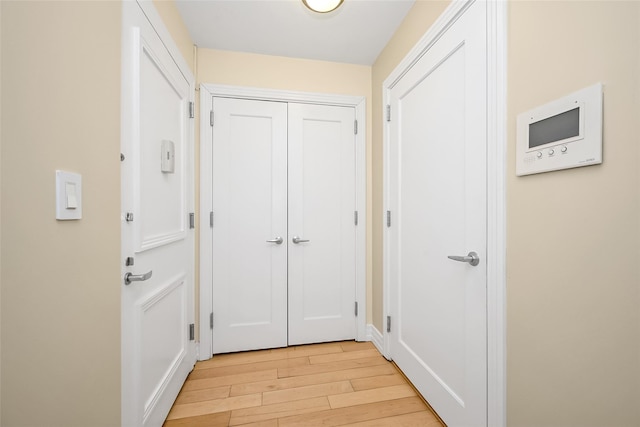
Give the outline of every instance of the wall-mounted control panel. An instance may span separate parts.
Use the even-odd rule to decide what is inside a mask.
[[[562,98],[520,114],[517,119],[516,175],[520,176],[571,168],[593,165],[602,163],[603,84],[598,83]]]
[[[56,220],[76,220],[82,218],[82,180],[80,174],[58,170],[56,172]]]

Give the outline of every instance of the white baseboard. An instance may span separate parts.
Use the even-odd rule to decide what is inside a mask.
[[[384,355],[383,346],[384,341],[382,333],[372,324],[367,324],[366,332],[367,334],[367,339],[373,343],[380,352],[380,353]]]

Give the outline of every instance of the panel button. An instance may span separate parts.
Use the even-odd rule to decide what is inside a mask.
[[[553,156],[555,153],[554,149],[549,149],[548,151],[548,155],[551,156]]]
[[[561,152],[564,153],[568,152],[567,151],[567,147],[563,145],[561,148]]]
[[[537,152],[537,156],[538,158],[542,158],[543,155],[542,152],[538,151],[540,152]]]

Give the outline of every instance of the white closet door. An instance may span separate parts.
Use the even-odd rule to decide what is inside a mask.
[[[354,108],[303,104],[289,104],[289,231],[288,235],[289,251],[289,345],[318,342],[355,339],[355,226],[354,222],[355,200],[355,142],[354,127],[355,113]]]
[[[213,98],[215,121],[213,133],[213,206],[214,216],[213,239],[213,304],[214,312],[213,353],[219,353],[287,346],[287,103],[219,98]],[[283,242],[276,243],[279,236]]]

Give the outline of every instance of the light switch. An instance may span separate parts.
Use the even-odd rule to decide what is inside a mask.
[[[65,182],[66,198],[66,208],[69,209],[75,209],[78,207],[77,203],[76,188],[76,184],[72,182]]]
[[[76,220],[82,218],[82,186],[80,174],[57,170],[56,173],[56,219],[61,220]]]

